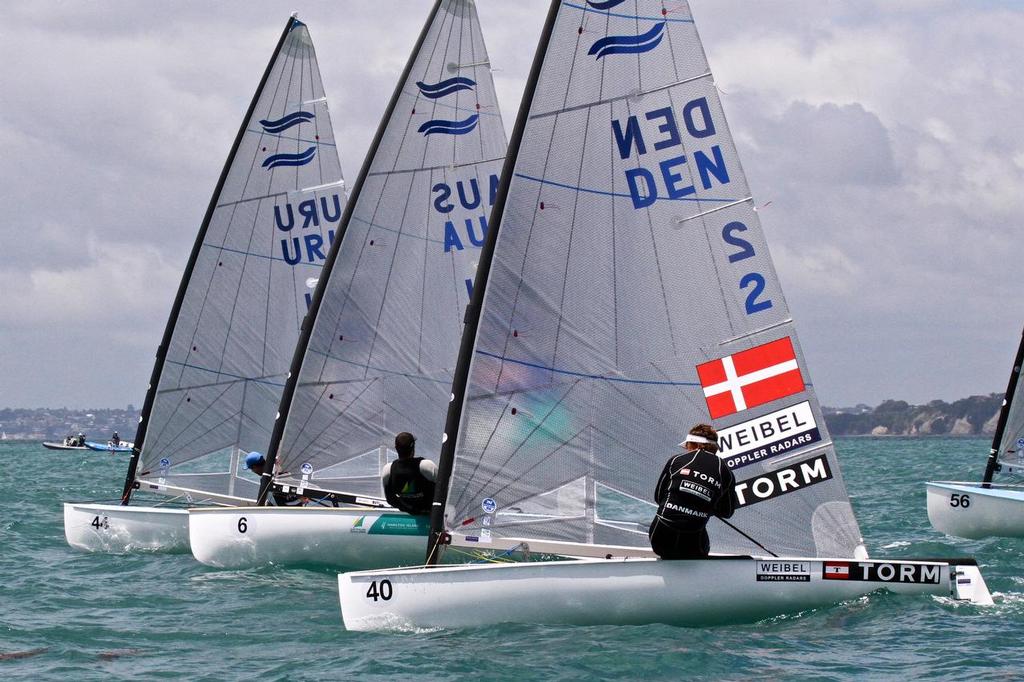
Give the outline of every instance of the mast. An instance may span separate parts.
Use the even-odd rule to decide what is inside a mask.
[[[297,385],[302,365],[312,334],[313,328],[325,291],[364,183],[389,122],[398,103],[404,86],[441,4],[441,0],[436,0],[407,62],[385,111],[351,191],[333,243],[326,259],[308,310],[303,320],[301,333],[296,347],[272,432],[256,505],[266,505],[273,481],[273,471],[283,436],[287,418]]]
[[[1011,405],[1024,361],[1024,331],[1022,331],[1022,338],[1013,365],[1001,408],[989,455],[983,480],[984,487],[989,487],[995,473],[999,468],[998,460],[1000,446],[1005,430]]]
[[[157,349],[156,358],[141,413],[122,493],[121,504],[128,505],[132,491],[149,421],[166,356],[195,265],[199,257],[216,205],[249,123],[285,41],[293,27],[300,23],[294,14],[289,18],[246,112],[221,173],[209,203],[173,303],[161,342]]]
[[[445,423],[445,439],[440,453],[434,499],[431,512],[431,526],[425,562],[428,566],[438,562],[437,546],[444,531],[444,513],[454,461],[456,443],[459,430],[472,357],[489,273],[509,189],[537,85],[561,2],[552,0],[542,31],[510,141],[498,189],[488,223],[488,231],[478,264],[473,286],[473,294],[465,316],[463,333],[453,379],[452,392]]]

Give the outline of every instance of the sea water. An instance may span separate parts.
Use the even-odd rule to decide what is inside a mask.
[[[840,438],[836,448],[870,554],[877,557],[976,556],[997,605],[981,608],[940,598],[875,594],[845,603],[749,625],[694,629],[658,625],[601,627],[513,625],[394,634],[348,633],[341,627],[335,571],[270,568],[228,571],[201,566],[188,555],[133,554],[120,556],[83,553],[67,546],[62,532],[62,501],[110,500],[120,494],[127,458],[106,453],[48,451],[36,443],[0,442],[0,680],[41,679],[105,680],[169,679],[220,680],[243,679],[466,679],[489,680],[556,679],[805,678],[828,679],[867,678],[1018,679],[1024,672],[1024,540],[995,539],[971,541],[948,538],[930,528],[926,515],[924,480],[975,480],[982,473],[988,441],[970,438]]]

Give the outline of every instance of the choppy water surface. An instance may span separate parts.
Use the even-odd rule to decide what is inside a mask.
[[[934,532],[927,522],[923,481],[933,478],[967,480],[979,478],[988,446],[984,439],[840,439],[837,446],[850,493],[871,555],[900,557],[974,554],[998,603],[991,609],[954,604],[947,600],[874,595],[854,602],[746,626],[694,629],[659,626],[601,627],[505,626],[414,634],[346,633],[341,627],[334,572],[296,569],[216,570],[198,564],[188,555],[141,554],[122,556],[81,553],[65,545],[60,502],[109,499],[119,495],[126,459],[101,453],[51,452],[34,443],[0,443],[0,679],[122,679],[177,678],[219,680],[258,676],[264,679],[398,679],[418,675],[433,679],[657,679],[745,677],[884,678],[1016,679],[1022,674],[1024,631],[1024,540],[957,541]]]

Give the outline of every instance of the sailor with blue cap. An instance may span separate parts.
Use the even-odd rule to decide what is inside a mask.
[[[245,460],[245,466],[256,474],[262,476],[265,463],[265,457],[261,453],[254,451],[247,453]]]

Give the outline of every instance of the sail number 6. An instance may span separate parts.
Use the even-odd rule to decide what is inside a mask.
[[[240,517],[237,524],[237,529],[239,533],[246,533],[247,529],[247,521],[246,517]]]
[[[392,585],[389,580],[384,579],[379,582],[375,580],[371,582],[366,595],[368,599],[372,598],[375,603],[378,599],[386,601],[391,599],[392,595]]]
[[[952,494],[950,498],[950,506],[953,507],[968,508],[970,505],[970,497],[966,494]]]
[[[757,272],[749,272],[742,277],[739,284],[741,290],[748,290],[745,302],[745,310],[748,315],[772,308],[773,304],[769,298],[761,299],[766,284],[764,276]],[[746,225],[738,221],[734,221],[725,225],[722,231],[722,238],[728,244],[739,249],[727,256],[730,263],[736,263],[756,255],[756,251],[750,242],[737,234],[748,229]]]

